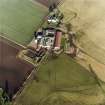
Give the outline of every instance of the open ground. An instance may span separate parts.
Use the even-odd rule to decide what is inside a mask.
[[[57,58],[52,58],[50,55],[47,60],[45,59],[38,69],[37,73],[36,71],[34,75],[38,77],[36,81],[36,77],[25,86],[23,91],[22,92],[16,99],[14,103],[14,105],[105,105],[105,93],[103,89],[105,84],[103,82],[102,86],[98,83],[97,78],[90,72],[85,68],[81,66],[68,56],[64,54],[62,54]],[[63,4],[59,6],[60,10],[64,13],[65,17],[65,18],[64,22],[67,23],[71,22],[78,35],[80,44],[84,51],[85,51],[91,56],[97,60],[103,63],[105,59],[103,58],[104,54],[104,47],[100,46],[104,43],[102,38],[104,34],[100,37],[101,43],[98,42],[97,38],[99,38],[98,34],[94,31],[98,29],[97,28],[101,31],[102,28],[101,25],[104,24],[99,22],[99,25],[96,24],[96,21],[100,20],[100,16],[95,20],[93,19],[97,16],[92,14],[97,12],[93,10],[96,9],[98,14],[101,11],[102,11],[95,7],[100,7],[101,7],[101,5],[104,10],[103,0],[100,4],[97,0],[65,0]],[[21,14],[20,13],[21,12],[16,9],[5,5],[0,5],[3,9],[4,10],[0,10],[0,11],[4,11],[8,9],[10,14],[11,12],[9,11],[13,10],[13,12],[17,12],[17,16],[19,19],[19,14],[21,15],[20,19],[22,18],[22,20],[18,21],[17,20],[14,21],[20,24],[14,25],[11,22],[13,21],[14,22],[11,17],[11,21],[9,24],[6,23],[3,27],[0,28],[2,33],[6,33],[5,36],[15,41],[24,45],[28,43],[32,36],[31,37],[29,36],[33,34],[32,33],[36,28],[29,25],[35,25],[35,23],[29,22],[28,19],[33,20],[35,16],[37,17],[36,21],[38,26],[39,22],[39,19],[43,19],[39,17],[43,17],[47,10],[47,9],[44,10],[40,7],[47,8],[35,2],[32,4],[34,2],[27,1],[25,0],[21,1],[21,5],[19,0],[11,1],[7,3],[9,4],[13,3],[12,6],[18,6],[17,8],[22,10]],[[0,69],[1,74],[0,77],[1,81],[10,80],[9,82],[14,85],[18,81],[20,86],[22,80],[23,82],[30,73],[33,68],[33,66],[22,61],[18,58],[16,56],[19,51],[22,48],[17,45],[12,45],[13,43],[1,38],[0,43]],[[27,18],[25,22],[24,21],[27,16],[26,13],[24,16],[22,15],[23,11],[28,11],[32,13],[31,18]],[[44,3],[40,0],[38,1],[43,3],[41,4],[48,5],[46,0]],[[4,24],[4,21],[2,21],[3,17],[0,17],[1,21],[0,22]],[[28,26],[24,31],[22,30],[25,26],[26,25]],[[28,33],[28,28],[32,29],[30,33]],[[7,2],[7,0],[3,1],[4,0],[1,0],[2,3]],[[22,26],[19,29],[15,28],[18,26]],[[32,6],[31,10],[28,8]],[[94,2],[96,6],[93,6]],[[34,7],[36,3],[37,7]],[[22,25],[19,22],[20,22],[22,21]],[[35,10],[37,12],[34,14]],[[9,15],[7,12],[3,12],[7,13],[9,17]],[[99,81],[102,83],[101,79]],[[18,32],[21,32],[20,35]],[[25,9],[26,7],[27,5],[27,9]],[[84,9],[81,7],[85,7]],[[7,19],[6,17],[3,19]],[[21,34],[22,32],[25,34]],[[34,12],[30,11],[33,10]],[[24,32],[27,32],[27,34],[25,33]],[[8,73],[9,75],[5,74]],[[4,83],[0,82],[2,84]],[[75,17],[74,19],[72,18]],[[11,26],[10,23],[12,24]],[[89,34],[91,33],[92,35]],[[4,79],[5,76],[5,80]]]
[[[23,49],[22,47],[17,45],[12,42],[9,42],[11,41],[5,39],[2,37],[0,37],[0,87],[4,88],[5,86],[5,82],[7,79],[9,88],[9,94],[13,94],[12,95],[18,90],[20,86],[22,86],[23,83],[27,77],[31,72],[33,70],[34,66],[26,62],[21,60],[18,58],[17,57],[18,52]]]
[[[65,16],[64,23],[71,23],[73,25],[72,30],[76,32],[78,41],[79,42],[78,44],[79,48],[85,53],[78,59],[77,57],[79,63],[85,67],[89,69],[88,65],[91,64],[93,68],[94,71],[101,80],[105,81],[105,46],[105,38],[104,33],[105,33],[104,29],[105,25],[104,24],[105,20],[105,16],[104,12],[105,8],[104,4],[105,2],[104,0],[99,1],[97,0],[65,0],[62,5],[59,6],[59,9],[63,12]],[[82,60],[81,58],[82,56]]]
[[[100,78],[96,78],[92,72],[90,72],[85,68],[81,66],[77,63],[71,58],[68,58],[70,57],[63,54],[61,56],[55,59],[53,58],[47,60],[49,61],[44,61],[42,65],[39,67],[39,71],[37,72],[38,80],[39,81],[33,80],[29,83],[27,85],[22,92],[20,96],[18,96],[14,104],[15,105],[31,105],[75,105],[104,105],[105,103],[105,97],[104,93],[105,93],[103,88],[105,88],[101,80],[98,79]],[[60,10],[64,13],[65,17],[65,18],[64,22],[66,23],[71,22],[72,19],[74,23],[78,20],[74,21],[73,18],[73,17],[77,18],[78,16],[78,14],[74,11],[77,9],[71,10],[70,11],[68,4],[72,3],[74,1],[72,1],[67,0],[63,2],[65,3],[59,6]],[[76,30],[78,34],[84,33],[86,32],[81,32],[81,30],[76,26],[72,23],[74,26],[74,30]],[[77,26],[80,23],[76,23]],[[73,3],[76,4],[77,2]],[[79,42],[81,40],[80,38]],[[95,58],[95,59],[99,60],[96,58]],[[91,56],[94,58],[92,55]],[[100,84],[99,82],[100,80]]]
[[[36,82],[36,80],[33,80],[29,83],[27,85],[24,89],[20,96],[18,96],[14,104],[15,105],[55,105],[95,105],[104,104],[105,97],[103,92],[97,82],[92,73],[89,72],[84,68],[75,62],[74,60],[63,54],[58,58],[56,59],[48,59],[48,60],[43,62],[43,64],[39,67],[39,71],[37,73],[37,77],[38,75],[39,82]]]
[[[104,26],[105,20],[105,15],[104,13],[105,9],[105,5],[104,7],[105,2],[104,0],[98,1],[100,0],[65,0],[63,4],[59,6],[60,10],[64,13],[65,17],[64,23],[71,23],[73,25],[73,29],[77,32],[78,36],[77,37],[79,36],[79,39],[80,45],[84,50],[86,52],[92,57],[100,62],[105,64],[105,35],[104,37],[105,32],[104,27],[105,29],[105,24]],[[73,20],[72,18],[74,14],[77,14],[76,17],[75,16]]]

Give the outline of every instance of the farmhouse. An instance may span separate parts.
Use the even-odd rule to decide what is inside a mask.
[[[48,23],[51,23],[56,24],[60,21],[59,20],[54,14],[53,16],[49,16],[48,19]]]

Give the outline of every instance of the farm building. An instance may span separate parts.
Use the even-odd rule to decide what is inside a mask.
[[[56,9],[56,8],[52,10],[47,17],[47,20],[48,24],[53,25],[59,25],[61,22],[63,18],[63,14],[58,10],[60,9]]]
[[[37,34],[37,39],[36,37],[35,41],[38,45],[39,47],[43,47],[49,49],[53,48],[54,43],[55,39],[56,31],[54,28],[51,27],[47,28],[43,28],[42,31],[41,30],[39,35],[39,31],[35,34]]]
[[[44,31],[44,35],[47,36],[54,37],[56,33],[56,29],[51,27],[47,27],[49,28],[44,28],[43,31]]]
[[[36,43],[37,43],[42,47],[49,48],[47,49],[54,48],[54,50],[59,50],[61,46],[62,32],[59,30],[57,30],[53,28],[50,27],[48,28],[43,29],[43,33],[42,31],[43,34],[37,36]]]
[[[60,30],[57,30],[55,38],[54,48],[55,50],[59,50],[61,46],[62,33]]]

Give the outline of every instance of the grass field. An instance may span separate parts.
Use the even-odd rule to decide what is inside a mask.
[[[105,64],[105,33],[105,29],[104,31],[105,25],[105,15],[104,13],[105,9],[105,5],[104,7],[105,1],[103,0],[72,0],[65,0],[63,4],[59,6],[60,10],[64,13],[65,17],[65,18],[64,22],[66,23],[71,22],[73,25],[75,31],[77,31],[77,33],[82,34],[80,40],[80,44],[83,49],[91,56],[100,62]],[[76,13],[76,17],[75,15]],[[72,18],[73,17],[75,18]]]
[[[35,31],[41,23],[42,21],[42,20],[46,14],[47,12],[47,8],[40,4],[36,2],[32,2],[32,0],[8,0],[10,1],[6,0],[0,0],[0,33],[5,33],[5,36],[21,44],[25,45],[29,43],[33,36],[34,29]]]
[[[96,79],[93,78],[93,75],[86,70],[78,64],[73,60],[67,56],[62,54],[58,59],[52,59],[41,65],[37,74],[38,78],[39,78],[39,82],[37,82],[34,80],[27,85],[20,96],[18,98],[17,96],[16,103],[13,105],[100,105],[104,102],[105,102],[105,97],[101,89],[98,85]]]

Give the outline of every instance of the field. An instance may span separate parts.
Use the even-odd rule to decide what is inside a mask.
[[[104,93],[103,92],[97,82],[92,73],[89,72],[84,68],[75,62],[74,61],[74,60],[63,54],[58,58],[56,59],[50,59],[42,64],[40,67],[38,73],[37,71],[37,76],[39,81],[34,80],[27,84],[27,85],[23,91],[20,96],[18,96],[16,100],[14,105],[104,105],[105,99]]]
[[[47,13],[48,12],[46,7],[42,5],[37,2],[32,2],[32,0],[8,0],[10,1],[6,0],[0,0],[0,33],[4,33],[6,37],[19,43],[25,45],[29,43],[33,37],[33,32],[38,28],[42,21],[44,17]]]
[[[69,22],[72,23],[73,27],[73,31],[74,29],[77,33],[78,38],[79,36],[79,41],[81,46],[84,50],[86,52],[92,57],[98,61],[104,64],[105,64],[105,32],[104,28],[105,28],[105,16],[104,12],[105,10],[105,5],[104,7],[105,1],[103,0],[71,0],[65,0],[63,4],[59,6],[60,10],[64,13],[65,17],[65,18],[64,22],[67,23]]]
[[[0,87],[4,88],[5,85],[5,81],[8,80],[9,92],[9,94],[12,94],[16,92],[22,84],[33,69],[34,68],[33,65],[29,64],[26,62],[21,60],[16,57],[19,51],[23,49],[23,48],[5,39],[1,37],[0,38]]]

